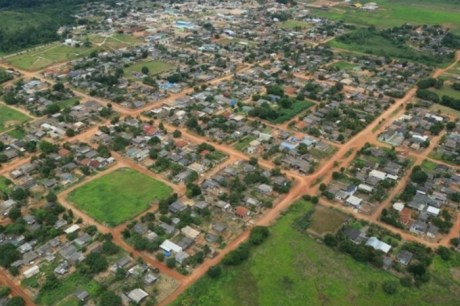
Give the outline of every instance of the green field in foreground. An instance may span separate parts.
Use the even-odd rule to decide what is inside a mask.
[[[21,124],[29,120],[30,118],[22,113],[15,110],[5,105],[0,105],[0,132],[3,132],[8,129],[11,128],[16,125]]]
[[[369,12],[365,10],[348,7],[343,7],[339,6],[325,10],[313,10],[314,15],[325,17],[331,19],[339,20],[360,25],[374,25],[378,27],[392,27],[401,25],[405,23],[418,24],[439,24],[451,28],[455,33],[460,33],[460,20],[459,16],[460,12],[459,2],[455,0],[406,0],[402,1],[398,0],[370,0],[368,1],[360,1],[361,3],[370,2],[375,2],[379,5],[379,9]]]
[[[123,168],[96,179],[78,188],[70,193],[68,199],[77,207],[99,222],[104,223],[110,226],[115,226],[125,222],[149,208],[151,203],[166,198],[172,193],[172,189],[163,183],[143,174],[131,169]]]
[[[133,73],[141,73],[141,71],[144,66],[148,68],[149,70],[149,75],[154,75],[175,69],[175,66],[171,64],[158,60],[154,60],[152,61],[145,61],[137,63],[125,69],[125,73],[127,77],[133,77]]]
[[[431,281],[420,288],[405,288],[399,285],[396,295],[386,295],[381,288],[382,281],[398,279],[389,273],[358,262],[347,255],[337,252],[307,236],[293,227],[294,220],[306,213],[313,206],[300,200],[271,228],[269,238],[260,246],[253,249],[249,260],[237,267],[225,268],[221,276],[217,279],[204,276],[183,294],[171,305],[215,306],[213,305],[234,306],[323,305],[361,305],[365,306],[410,305],[456,305],[460,299],[460,278],[454,280],[452,275],[460,273],[460,255],[456,253],[455,258],[448,262],[443,261],[436,255],[430,271],[432,276]],[[374,281],[378,286],[374,289],[368,285]]]

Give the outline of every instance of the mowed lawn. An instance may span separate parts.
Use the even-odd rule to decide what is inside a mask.
[[[31,118],[24,114],[13,109],[5,105],[0,104],[0,133],[16,125],[21,124],[29,120]]]
[[[204,276],[183,294],[171,305],[218,306],[252,306],[307,305],[311,306],[322,305],[384,306],[391,305],[457,305],[460,298],[460,280],[452,276],[460,271],[460,254],[455,254],[456,258],[448,262],[444,262],[436,255],[431,270],[432,280],[420,288],[405,288],[399,285],[396,295],[386,295],[380,285],[387,280],[399,281],[396,277],[389,273],[358,262],[349,256],[335,251],[302,233],[293,226],[296,219],[304,215],[313,206],[300,200],[270,229],[270,237],[260,246],[254,248],[248,261],[236,267],[224,269],[222,274],[217,280]],[[370,286],[374,282],[376,287]]]
[[[13,56],[6,59],[8,63],[20,69],[31,71],[36,71],[57,63],[68,61],[90,54],[94,50],[93,46],[88,48],[84,47],[69,47],[60,42],[56,42],[45,46],[39,47],[34,50],[27,51],[24,53]]]
[[[122,168],[94,180],[78,188],[70,193],[68,199],[77,207],[99,222],[106,224],[113,227],[125,222],[146,210],[153,203],[168,197],[172,193],[172,189],[163,183],[143,174],[131,169],[126,168]]]
[[[163,61],[157,60],[153,60],[151,61],[145,61],[139,62],[125,69],[125,73],[127,77],[134,77],[135,72],[136,73],[141,73],[143,67],[147,67],[149,71],[149,75],[154,75],[158,74],[175,69],[176,67],[173,65]]]

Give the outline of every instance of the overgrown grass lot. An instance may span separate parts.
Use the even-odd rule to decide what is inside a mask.
[[[77,207],[99,222],[106,224],[113,227],[125,222],[146,210],[153,203],[168,197],[172,193],[172,189],[163,183],[143,174],[131,169],[126,168],[122,168],[92,181],[82,186],[71,192],[68,198]]]

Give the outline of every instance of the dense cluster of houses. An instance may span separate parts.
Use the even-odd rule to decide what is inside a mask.
[[[451,129],[447,126],[447,133],[443,138],[440,143],[434,151],[434,155],[435,157],[448,162],[458,165],[460,164],[460,126],[458,122]]]
[[[415,150],[422,150],[428,146],[432,137],[439,134],[444,128],[444,124],[449,120],[444,116],[430,111],[425,108],[415,107],[409,110],[404,114],[395,120],[383,133],[379,135],[379,140],[392,146],[397,147],[401,146]]]
[[[418,172],[422,172],[426,174],[426,179],[419,181],[411,176],[411,180],[406,187],[402,195],[394,199],[391,212],[402,226],[414,234],[425,236],[432,239],[438,239],[440,235],[444,234],[449,231],[452,224],[453,216],[456,215],[460,199],[458,191],[460,184],[460,176],[455,170],[443,165],[425,163],[426,166],[422,167]]]
[[[334,174],[334,179],[323,193],[327,198],[338,201],[359,211],[370,214],[388,195],[391,189],[396,186],[399,180],[404,174],[410,160],[402,155],[390,150],[377,147],[365,146],[358,154],[352,164],[343,172]]]
[[[75,143],[62,146],[57,146],[50,152],[45,155],[36,155],[27,163],[22,164],[10,171],[9,176],[16,184],[17,188],[21,188],[32,193],[43,193],[50,190],[58,190],[69,186],[79,181],[84,175],[88,175],[92,172],[107,168],[115,162],[115,158],[108,156],[101,156],[100,153],[85,143]],[[12,206],[4,203],[1,212],[6,215]]]
[[[174,258],[177,266],[189,270],[201,262],[196,259],[205,255],[212,257],[221,245],[228,242],[237,237],[254,218],[265,211],[280,196],[280,192],[286,192],[290,187],[290,180],[280,173],[274,173],[247,162],[238,162],[224,168],[211,177],[203,181],[200,186],[201,194],[188,199],[177,199],[168,205],[166,210],[160,212],[161,216],[157,218],[142,218],[129,227],[128,241],[135,245],[141,239],[145,239],[145,243],[154,246],[152,250],[162,254],[167,258]]]

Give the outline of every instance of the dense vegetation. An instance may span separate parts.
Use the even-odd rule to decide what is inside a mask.
[[[26,48],[58,40],[60,38],[56,31],[62,26],[75,24],[76,20],[73,16],[76,12],[79,5],[90,0],[42,0],[38,1],[34,0],[0,0],[0,20],[3,20],[0,24],[0,53],[12,52]]]

